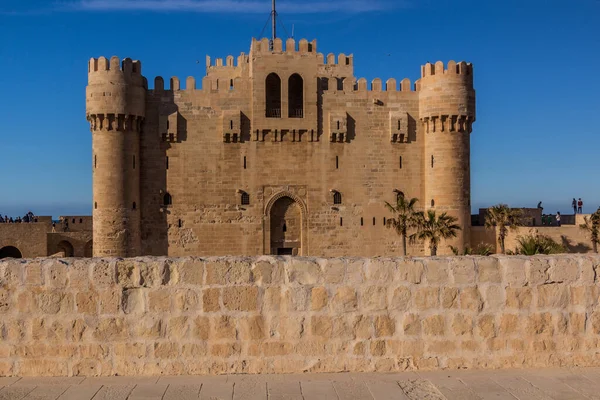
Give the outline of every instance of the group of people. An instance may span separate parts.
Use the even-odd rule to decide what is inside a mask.
[[[9,217],[5,214],[3,218],[1,214],[0,215],[0,223],[34,223],[38,222],[38,218],[30,211],[22,217],[20,217],[20,216],[13,219],[12,217]]]
[[[577,201],[575,198],[573,198],[572,203],[573,211],[574,209],[574,214],[582,214],[583,212],[583,202],[581,198],[580,197]]]

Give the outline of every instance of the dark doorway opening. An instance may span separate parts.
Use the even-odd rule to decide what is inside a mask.
[[[282,255],[280,256],[289,255],[293,255],[293,248],[278,248],[277,251],[277,255]]]
[[[0,250],[0,259],[7,258],[16,258],[14,259],[22,258],[22,254],[18,248],[12,246],[8,246],[1,249]]]

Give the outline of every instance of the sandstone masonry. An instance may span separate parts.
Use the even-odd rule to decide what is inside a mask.
[[[472,65],[465,62],[424,64],[418,82],[374,79],[371,83],[354,77],[354,56],[317,53],[317,42],[286,40],[253,39],[249,54],[207,61],[201,90],[192,76],[183,84],[174,76],[166,88],[164,78],[156,77],[152,90],[142,72],[141,62],[116,57],[91,59],[88,66],[87,111],[93,138],[94,255],[99,257],[153,255],[162,256],[242,255],[369,256],[400,254],[396,237],[385,228],[385,200],[394,203],[399,194],[420,199],[419,207],[453,214],[462,228],[457,237],[440,246],[440,252],[448,252],[451,244],[461,249],[470,244],[470,135],[475,117],[475,96]],[[411,246],[411,255],[424,255],[424,245]]]
[[[232,258],[49,259],[0,261],[0,376],[76,376],[151,375],[389,371],[435,369],[570,366],[599,366],[600,316],[598,309],[600,256],[574,256],[510,257],[331,259],[278,257]]]

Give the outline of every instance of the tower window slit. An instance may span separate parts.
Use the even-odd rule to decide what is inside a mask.
[[[373,226],[377,225],[376,224],[376,219],[377,218],[373,217]]]
[[[178,221],[178,227],[181,228],[182,228],[183,224],[183,222],[180,218]]]
[[[132,209],[134,210],[138,209],[137,208],[136,202],[133,202]]]
[[[383,219],[383,225],[385,226],[387,221],[386,220],[385,216]]]
[[[94,209],[97,209],[98,208],[97,203],[96,201],[94,204]]]
[[[287,224],[284,222],[282,230],[284,231],[282,232],[287,232]]]
[[[431,201],[431,207],[435,207],[435,201],[433,198]]]
[[[136,167],[136,159],[134,154],[132,158],[133,160],[133,168],[135,171]]]
[[[169,158],[167,155],[166,160],[166,165],[165,163],[166,167],[166,170],[170,169],[169,168]]]
[[[399,168],[402,169],[403,162],[402,157],[401,155],[399,158]]]
[[[344,218],[340,217],[340,226],[343,226],[343,219]]]
[[[94,168],[97,168],[97,157],[98,156],[94,155]]]
[[[336,156],[336,169],[339,169],[339,156]]]
[[[230,90],[233,90],[234,88],[234,81],[232,78],[230,81]]]
[[[230,120],[230,129],[233,130],[233,120]]]
[[[435,167],[434,166],[434,162],[435,160],[433,154],[431,157],[431,168]]]
[[[247,161],[246,156],[244,156],[243,163],[243,168],[246,169],[247,169]]]
[[[360,222],[361,226],[364,226],[364,219],[365,218],[361,217]]]

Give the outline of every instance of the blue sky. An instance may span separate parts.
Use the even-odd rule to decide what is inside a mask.
[[[418,79],[421,65],[428,61],[464,60],[474,63],[478,113],[472,138],[472,203],[474,208],[504,202],[514,206],[534,206],[542,199],[548,211],[569,211],[572,197],[583,197],[588,212],[600,207],[600,187],[598,183],[600,138],[600,4],[600,0],[392,0],[278,0],[282,20],[289,32],[294,24],[296,38],[317,39],[320,53],[354,53],[356,77],[375,78]],[[85,117],[85,92],[88,58],[115,55],[142,60],[144,74],[151,82],[155,76],[203,77],[205,55],[220,57],[249,51],[250,38],[259,36],[270,11],[270,0],[61,0],[0,0],[0,185],[0,214],[21,215],[30,209],[39,215],[91,214],[91,135]]]

